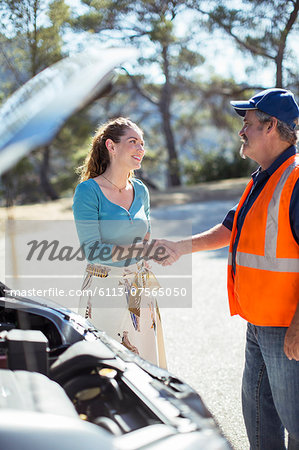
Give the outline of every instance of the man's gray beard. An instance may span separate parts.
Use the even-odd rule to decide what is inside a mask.
[[[244,145],[243,143],[240,149],[239,153],[242,159],[246,159],[246,156],[244,154]]]

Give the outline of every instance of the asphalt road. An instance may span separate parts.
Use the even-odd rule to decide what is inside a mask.
[[[232,444],[233,448],[237,450],[245,450],[249,448],[242,416],[241,403],[241,381],[244,362],[244,354],[246,321],[236,316],[230,318],[226,290],[226,265],[228,248],[216,251],[200,252],[192,255],[192,307],[186,308],[161,308],[169,371],[181,378],[197,390],[219,424],[224,433]],[[222,221],[226,213],[238,200],[226,201],[212,201],[193,204],[155,208],[152,212],[152,218],[169,221],[187,218],[192,221],[192,233],[201,232]]]

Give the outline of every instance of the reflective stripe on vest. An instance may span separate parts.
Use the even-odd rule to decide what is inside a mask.
[[[275,189],[271,200],[268,207],[267,216],[264,253],[264,256],[246,253],[237,251],[236,258],[236,263],[241,266],[251,268],[276,272],[286,272],[299,273],[299,260],[294,258],[277,258],[276,254],[278,231],[277,227],[280,201],[281,194],[286,181],[296,166],[295,161],[284,171]],[[230,251],[227,264],[232,265],[232,254]]]
[[[266,231],[265,240],[265,257],[269,256],[274,258],[276,257],[277,239],[277,227],[279,211],[280,199],[282,191],[286,181],[296,166],[296,162],[294,162],[290,165],[289,165],[283,173],[275,189],[271,200],[269,204],[267,215]]]
[[[245,267],[277,272],[284,272],[299,273],[299,260],[294,258],[284,258],[268,257],[240,252],[237,252],[236,259],[236,263],[241,266]],[[228,259],[228,264],[232,266],[232,254],[233,253],[229,252]]]

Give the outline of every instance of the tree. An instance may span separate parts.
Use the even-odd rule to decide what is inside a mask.
[[[297,71],[296,57],[288,46],[287,41],[290,35],[298,29],[299,0],[242,0],[238,9],[230,6],[230,2],[226,0],[212,0],[208,2],[199,2],[196,0],[189,0],[187,4],[208,18],[206,24],[211,32],[218,27],[232,38],[240,49],[256,57],[260,57],[266,62],[272,62],[276,68],[276,87],[288,86],[293,76],[291,67],[287,68],[287,60],[295,59],[295,66]]]
[[[138,60],[139,68],[139,76],[130,76],[133,88],[159,112],[161,119],[161,130],[163,134],[167,151],[168,185],[181,185],[180,164],[173,127],[173,112],[174,99],[178,91],[182,86],[183,73],[188,78],[188,71],[184,68],[193,68],[203,61],[199,53],[188,48],[190,40],[194,37],[190,32],[188,36],[181,38],[176,35],[175,22],[180,15],[185,9],[185,0],[156,1],[140,0],[131,3],[126,0],[93,1],[89,0],[81,0],[84,4],[90,7],[90,12],[78,17],[74,24],[78,30],[84,30],[103,35],[110,29],[121,31],[123,39],[133,43],[141,49],[142,55]],[[157,83],[142,75],[149,74],[154,66],[161,82]]]
[[[2,62],[8,73],[12,73],[11,82],[6,87],[7,93],[11,92],[42,70],[62,58],[62,30],[69,17],[69,8],[63,0],[54,0],[50,3],[45,0],[1,0],[0,8],[1,18],[0,55]],[[35,164],[39,165],[40,180],[41,186],[45,194],[52,199],[57,199],[58,196],[50,182],[50,161],[51,147],[47,146],[39,152],[35,152],[36,158]]]

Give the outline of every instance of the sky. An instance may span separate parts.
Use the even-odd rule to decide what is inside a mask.
[[[197,69],[203,81],[207,81],[211,74],[220,75],[228,78],[233,77],[237,83],[251,84],[267,88],[275,86],[275,66],[271,63],[267,66],[262,62],[252,57],[248,54],[245,55],[235,47],[233,40],[223,33],[219,31],[210,35],[203,31],[200,49],[200,53],[205,57],[206,62]],[[183,35],[190,22],[193,13],[188,12],[185,17],[181,16],[180,21],[176,23],[178,35]],[[89,45],[91,37],[88,35],[83,39],[78,37],[74,39],[74,35],[69,37],[69,44],[72,48],[80,43],[83,45]],[[84,12],[85,8],[79,0],[66,0],[66,3],[79,12]],[[153,67],[151,73],[153,81],[158,83],[163,81],[158,69]],[[298,53],[298,47],[297,40],[293,39],[293,41],[288,41],[293,51]],[[121,46],[119,39],[105,44],[105,48],[113,43],[114,46]],[[261,66],[252,72],[252,67],[257,63]]]

